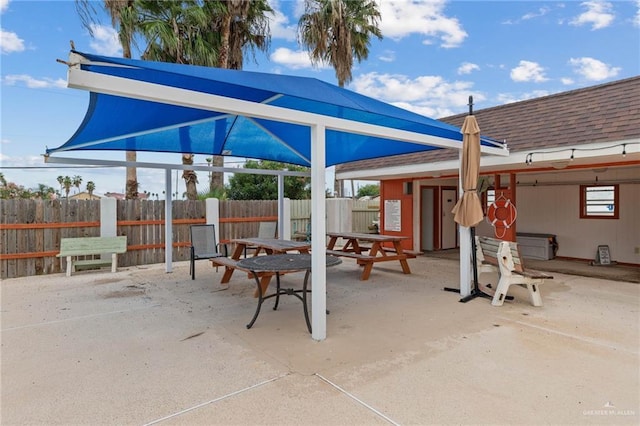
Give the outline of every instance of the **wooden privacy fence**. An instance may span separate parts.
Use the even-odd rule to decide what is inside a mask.
[[[352,226],[351,232],[370,233],[374,230],[370,228],[374,222],[379,222],[380,206],[379,199],[371,200],[351,200]],[[292,235],[298,232],[305,233],[310,222],[311,212],[311,204],[310,200],[290,200],[291,224],[291,231]]]
[[[13,199],[0,202],[0,279],[64,272],[62,261],[54,256],[60,251],[60,238],[87,237],[100,236],[100,200],[33,200]],[[165,202],[150,200],[117,200],[116,215],[117,235],[127,235],[127,252],[119,256],[118,265],[123,266],[141,265],[164,262],[165,236]],[[277,201],[225,201],[220,203],[220,237],[223,242],[234,238],[258,235],[258,221],[277,221]],[[173,245],[172,257],[176,261],[189,260],[190,224],[205,223],[206,212],[204,201],[174,201],[172,205]]]
[[[13,199],[0,201],[0,275],[2,279],[64,272],[62,261],[55,256],[60,252],[60,238],[87,237],[100,236],[100,200],[33,200]],[[127,252],[119,256],[118,263],[121,267],[164,262],[165,236],[165,202],[152,200],[116,200],[116,235],[127,235]],[[257,236],[260,221],[277,221],[277,201],[230,201],[220,201],[220,241],[225,242],[235,238]],[[172,203],[173,249],[173,261],[184,261],[189,259],[189,225],[206,222],[206,210],[204,201],[179,200]],[[309,221],[310,200],[292,200],[292,233],[296,228],[305,229]],[[377,215],[377,211],[367,209],[365,213]],[[367,232],[367,228],[357,230],[354,225],[354,231]]]

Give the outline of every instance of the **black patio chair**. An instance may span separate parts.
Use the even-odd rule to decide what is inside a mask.
[[[219,243],[217,243],[215,233],[215,225],[211,224],[199,224],[197,225],[190,225],[190,232],[191,242],[190,251],[190,273],[193,281],[195,278],[195,260],[209,259],[226,256],[226,245],[221,252]]]

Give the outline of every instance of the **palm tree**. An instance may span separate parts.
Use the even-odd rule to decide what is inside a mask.
[[[352,80],[352,70],[354,56],[359,63],[368,57],[371,35],[382,40],[382,34],[378,26],[381,16],[375,0],[305,0],[305,13],[301,16],[298,26],[298,40],[308,50],[313,64],[327,63],[333,66],[340,88]],[[342,196],[343,190],[336,179],[334,185],[334,191],[338,196]]]
[[[59,183],[60,187],[60,191],[62,191],[64,186],[63,187],[64,181],[64,177],[61,175],[60,174],[57,178],[57,182]]]
[[[86,189],[89,194],[89,199],[92,199],[93,193],[95,189],[95,184],[93,181],[89,181],[86,185]]]
[[[76,193],[78,193],[81,184],[83,179],[82,178],[81,176],[77,175],[76,175],[72,177],[72,185],[76,187]]]
[[[244,51],[250,51],[254,56],[256,50],[267,51],[270,43],[269,19],[266,14],[274,12],[266,0],[231,0],[224,2],[213,0],[205,0],[205,9],[210,18],[210,34],[219,34],[218,61],[217,67],[221,68],[242,70],[243,65]],[[210,176],[209,193],[215,193],[224,192],[224,176],[222,172],[212,172]],[[213,156],[210,163],[214,167],[224,167],[224,156]],[[216,40],[212,40],[212,44],[216,44]]]
[[[65,193],[65,196],[68,200],[70,190],[73,185],[73,181],[72,180],[69,176],[65,176],[63,179],[63,181],[62,185],[64,189]]]
[[[229,0],[225,4],[215,1],[206,1],[205,5],[208,6],[208,12],[211,17],[212,34],[219,34],[218,61],[217,67],[228,69],[229,65],[230,44],[232,20],[235,20],[242,21],[247,14],[251,2],[248,0]],[[212,193],[218,188],[222,187],[224,178],[223,173],[214,171],[210,175],[209,188],[209,192]],[[210,163],[214,167],[220,167],[224,166],[224,156],[213,156]],[[224,7],[217,7],[222,4]]]
[[[226,3],[226,8],[220,11],[220,24],[218,29],[220,36],[220,43],[218,57],[218,67],[228,69],[229,68],[230,43],[232,22],[241,22],[245,21],[248,14],[251,3],[251,0],[228,0]]]
[[[270,38],[268,20],[265,14],[273,11],[266,0],[183,0],[179,1],[163,0],[104,0],[115,27],[119,23],[119,34],[125,55],[125,43],[130,47],[133,36],[137,31],[145,38],[147,44],[141,59],[207,66],[242,69],[244,51],[267,50]],[[193,170],[184,170],[183,175],[187,190],[187,199],[197,199],[196,185],[197,177]],[[84,15],[90,15],[91,0],[76,0],[77,4],[84,5]],[[183,164],[193,164],[193,154],[184,153],[182,157]],[[213,177],[216,187],[224,187],[221,172],[218,179]],[[214,157],[212,165],[223,166],[222,157]],[[188,137],[188,132],[184,131],[181,137]],[[224,49],[223,55],[217,54]],[[82,22],[90,22],[85,18]]]
[[[352,80],[353,57],[359,62],[368,57],[371,35],[382,40],[382,34],[378,26],[381,16],[375,0],[305,0],[305,13],[301,16],[298,27],[298,37],[300,42],[309,52],[313,64],[326,63],[333,65],[340,88]]]
[[[194,0],[173,1],[169,0],[139,0],[135,3],[139,6],[140,18],[139,24],[141,32],[146,39],[147,45],[142,56],[143,59],[194,65],[215,66],[218,60],[217,49],[213,49],[210,36],[205,33],[209,22],[205,8]]]
[[[124,58],[132,58],[131,50],[137,26],[138,17],[135,2],[134,0],[104,0],[104,6],[110,17],[113,28],[117,30],[120,43],[122,47]],[[83,25],[93,37],[93,26],[96,22],[96,12],[90,0],[76,0],[76,8],[81,17]],[[138,197],[138,192],[137,169],[134,167],[126,167],[126,186],[125,197],[128,199],[134,199]],[[138,154],[134,151],[126,151],[126,162],[136,162]]]
[[[142,34],[147,38],[148,44],[143,55],[143,59],[225,68],[242,68],[243,49],[255,49],[266,50],[270,37],[268,31],[268,20],[264,13],[273,12],[266,0],[231,0],[227,1],[213,0],[196,1],[192,0],[172,1],[139,0],[138,4],[142,12],[141,25]],[[197,176],[193,170],[184,170],[183,175],[187,190],[187,199],[197,199]],[[212,173],[210,187],[223,188],[223,174],[219,173]],[[182,163],[186,165],[193,164],[193,155],[185,152],[182,157]],[[215,155],[212,160],[212,166],[223,166],[223,158]],[[188,132],[184,132],[182,137],[188,137]]]
[[[200,6],[195,0],[174,1],[140,0],[137,4],[140,8],[140,29],[147,41],[147,46],[142,56],[143,59],[177,63],[210,66],[215,66],[218,60],[217,50],[211,43],[211,36],[206,36],[206,29],[209,23],[205,8]],[[192,170],[183,170],[183,176],[187,192],[187,199],[197,200],[197,174]],[[182,164],[187,165],[193,164],[193,153],[182,153]],[[188,130],[181,129],[180,134],[181,138],[189,138]]]
[[[51,195],[55,193],[55,189],[45,184],[39,183],[38,188],[33,191],[33,195],[37,198],[42,200],[51,198]]]
[[[229,38],[229,50],[227,62],[227,68],[239,70],[243,69],[244,57],[245,53],[250,53],[255,63],[255,54],[256,50],[267,52],[270,45],[270,31],[268,14],[273,14],[274,11],[266,0],[251,0],[247,9],[235,9],[230,12],[232,15]]]

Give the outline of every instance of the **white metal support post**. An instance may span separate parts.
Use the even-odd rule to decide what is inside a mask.
[[[311,207],[312,211],[311,232],[312,259],[311,268],[312,292],[311,296],[312,304],[312,338],[319,341],[326,339],[326,227],[325,218],[326,214],[325,191],[325,130],[325,126],[321,124],[311,125]]]
[[[172,272],[172,204],[171,169],[167,168],[165,171],[165,192],[166,196],[165,203],[165,272],[169,273]]]
[[[278,193],[278,212],[277,233],[280,239],[284,239],[284,193],[284,177],[283,173],[278,173],[277,177]]]
[[[460,295],[463,299],[471,294],[471,232],[470,228],[458,225],[459,229],[460,277]],[[462,197],[464,193],[462,178],[463,174],[462,165],[462,161],[463,151],[460,149],[459,154],[460,166],[458,187],[459,185],[459,197]]]

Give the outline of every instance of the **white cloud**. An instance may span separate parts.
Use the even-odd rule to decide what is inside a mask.
[[[0,0],[0,13],[2,13],[7,9],[9,4],[9,0]]]
[[[538,63],[524,60],[521,60],[518,66],[512,69],[510,75],[512,80],[516,82],[533,82],[540,83],[548,80],[545,76],[544,69]]]
[[[306,0],[294,0],[293,15],[294,18],[296,18],[296,22],[300,20],[299,19],[305,12],[305,4]],[[271,2],[270,0],[270,4],[272,4]]]
[[[462,81],[450,82],[439,76],[422,76],[414,78],[399,74],[390,74],[368,73],[354,78],[349,88],[359,93],[429,117],[441,117],[460,113],[466,110],[469,95],[473,95],[476,103],[486,99],[483,93],[473,91],[473,83]]]
[[[593,0],[581,3],[582,6],[587,9],[587,10],[570,21],[570,24],[575,26],[590,25],[592,30],[596,30],[608,27],[613,21],[615,17],[611,11],[612,9],[612,4],[604,1]]]
[[[527,13],[523,15],[517,19],[508,19],[502,22],[502,24],[507,25],[513,25],[521,23],[523,21],[531,20],[540,17],[547,15],[551,9],[545,6],[540,8],[536,11]]]
[[[467,35],[459,21],[455,18],[444,16],[445,0],[424,1],[402,0],[378,0],[381,17],[380,28],[384,36],[398,41],[409,34],[421,34],[427,37],[422,43],[427,44],[432,44],[434,39],[439,39],[441,47],[448,48],[458,47],[465,39]]]
[[[561,79],[561,83],[565,85],[573,85],[575,82],[572,78],[566,77],[562,78]]]
[[[29,88],[35,89],[50,88],[66,88],[67,84],[66,80],[62,79],[58,79],[56,80],[48,78],[41,79],[37,79],[28,75],[21,74],[19,75],[6,75],[3,79],[3,83],[10,86],[15,86],[21,83],[25,86]]]
[[[596,59],[588,57],[584,57],[580,58],[572,58],[569,60],[569,64],[574,67],[574,72],[589,81],[598,81],[617,76],[621,68],[617,67],[613,67]]]
[[[273,39],[283,39],[289,41],[295,41],[297,36],[297,23],[291,24],[288,17],[280,10],[280,1],[276,0],[273,0],[269,2],[274,11],[273,15],[268,15],[270,23],[270,32]]]
[[[281,47],[275,50],[270,56],[270,60],[276,63],[292,69],[321,69],[330,68],[330,67],[322,64],[315,66],[312,65],[308,52],[301,50],[294,51],[290,49]]]
[[[458,75],[469,74],[474,71],[480,70],[480,68],[477,64],[466,62],[464,62],[458,67],[457,71]]]
[[[384,62],[394,62],[396,59],[396,55],[394,51],[390,50],[386,50],[379,55],[378,54],[378,59]]]
[[[16,33],[7,31],[0,29],[0,46],[2,54],[6,54],[16,52],[20,52],[25,50],[24,42]]]
[[[636,4],[637,10],[635,15],[633,19],[633,24],[638,27],[640,27],[640,0],[636,0]]]
[[[538,17],[541,17],[547,14],[551,10],[547,7],[540,7],[537,12],[531,12],[526,14],[522,16],[521,20],[527,20],[534,19]]]
[[[96,53],[107,56],[119,56],[122,52],[121,44],[120,44],[116,30],[111,27],[96,24],[92,24],[91,29],[93,34],[93,38],[90,44],[91,47]]]

